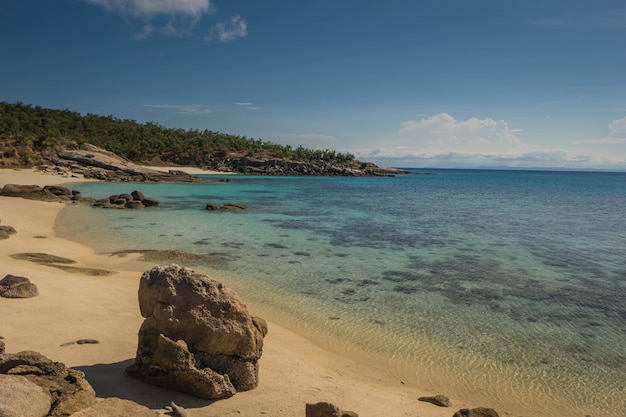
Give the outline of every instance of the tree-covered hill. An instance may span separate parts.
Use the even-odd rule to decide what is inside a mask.
[[[206,130],[189,130],[168,128],[152,122],[144,123],[107,116],[90,114],[84,115],[68,110],[48,109],[28,104],[0,102],[0,166],[30,166],[47,162],[49,156],[62,149],[78,149],[86,144],[96,145],[136,163],[158,165],[162,164],[187,165],[216,169],[232,166],[232,161],[244,158],[282,160],[312,164],[323,164],[355,169],[376,168],[371,164],[365,164],[355,160],[354,155],[330,150],[317,150],[280,145],[267,141]]]

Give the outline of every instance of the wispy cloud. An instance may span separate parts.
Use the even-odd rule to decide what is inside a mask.
[[[145,22],[142,30],[135,35],[135,39],[144,39],[155,33],[170,36],[187,36],[191,34],[194,28],[204,15],[211,14],[216,10],[209,0],[83,0],[89,3],[99,6],[110,12],[117,13],[127,19],[136,19]]]
[[[212,110],[203,105],[191,104],[193,105],[185,105],[163,104],[144,104],[144,108],[145,107],[151,108],[156,110],[169,111],[179,114],[188,115],[200,115],[207,114],[212,112]]]
[[[626,116],[622,118],[613,121],[608,125],[609,130],[609,134],[606,136],[601,138],[580,140],[575,141],[574,144],[592,144],[596,145],[621,144],[626,144]]]
[[[234,105],[244,107],[249,110],[259,110],[259,107],[256,106],[255,103],[251,102],[235,102]]]
[[[215,42],[213,41],[224,43],[233,41],[240,38],[246,37],[248,33],[247,28],[247,23],[245,19],[238,15],[234,15],[226,22],[220,22],[213,26],[209,33],[205,38],[205,42]]]

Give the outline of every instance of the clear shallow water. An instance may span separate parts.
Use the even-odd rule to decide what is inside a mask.
[[[626,390],[626,174],[504,171],[433,170],[434,175],[413,175],[390,178],[261,177],[234,176],[232,182],[217,182],[225,176],[207,177],[213,182],[207,185],[104,183],[91,183],[74,186],[88,196],[101,197],[137,189],[160,200],[160,208],[131,211],[72,206],[62,212],[57,225],[60,233],[106,252],[121,249],[176,249],[217,255],[220,262],[192,267],[220,278],[255,305],[282,322],[328,346],[363,359],[427,389],[523,415],[625,416]],[[241,202],[252,208],[244,212],[208,212],[203,209],[208,200],[216,203]]]

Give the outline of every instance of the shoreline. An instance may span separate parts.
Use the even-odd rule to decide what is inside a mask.
[[[435,417],[449,416],[459,409],[477,407],[451,398],[453,407],[443,408],[419,401],[418,397],[445,394],[425,392],[367,364],[332,352],[270,320],[263,356],[260,361],[261,371],[259,387],[225,400],[210,402],[144,384],[125,375],[123,369],[135,355],[138,331],[142,321],[137,303],[137,287],[142,272],[154,264],[140,262],[133,256],[122,258],[96,253],[90,247],[55,236],[54,225],[56,217],[66,204],[26,200],[12,197],[0,197],[0,224],[13,226],[19,233],[1,242],[0,260],[2,276],[10,274],[28,277],[39,289],[40,295],[30,299],[0,299],[0,314],[3,318],[0,332],[8,352],[34,350],[84,372],[100,398],[115,396],[130,399],[157,410],[173,400],[187,409],[189,416],[255,415],[290,416],[304,415],[305,404],[326,401],[364,417],[421,415]],[[91,276],[84,273],[73,273],[26,261],[13,259],[8,255],[23,252],[42,252],[73,259],[79,267],[104,269],[116,272],[109,276]],[[8,183],[45,185],[66,184],[88,181],[82,178],[54,175],[32,170],[4,170],[0,171],[0,187]],[[65,343],[82,338],[98,339],[100,344],[60,346]],[[255,315],[254,305],[248,304],[249,310]]]

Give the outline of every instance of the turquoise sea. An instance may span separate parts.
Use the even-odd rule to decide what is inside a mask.
[[[137,189],[160,200],[160,207],[138,210],[103,210],[84,205],[70,205],[57,219],[58,234],[87,244],[104,253],[122,249],[176,249],[215,256],[214,262],[192,264],[193,269],[208,273],[236,289],[257,314],[278,322],[328,348],[365,361],[374,368],[392,372],[403,382],[521,416],[626,416],[626,173],[459,170],[414,170],[420,174],[387,178],[207,176],[208,184],[85,183],[71,186],[87,196],[100,198]],[[239,212],[205,211],[206,203],[242,202],[251,209]]]

